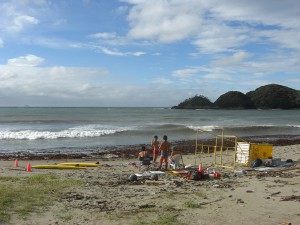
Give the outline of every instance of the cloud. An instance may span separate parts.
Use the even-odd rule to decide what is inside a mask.
[[[4,43],[2,39],[0,37],[0,47],[1,49],[4,45]]]
[[[189,78],[193,77],[201,71],[201,67],[192,67],[188,68],[179,70],[176,70],[172,72],[172,76],[180,78]]]
[[[111,76],[107,70],[99,68],[54,66],[56,67],[41,67],[37,66],[33,67],[24,66],[0,65],[0,96],[9,96],[9,102],[2,101],[0,105],[13,105],[54,106],[148,106],[165,106],[178,104],[178,100],[187,93],[187,89],[174,89],[174,87],[170,87],[171,81],[164,78],[158,78],[159,84],[154,86],[153,83],[135,85],[122,82],[122,84],[116,80],[110,81]],[[192,91],[188,91],[196,94],[197,90]],[[161,95],[163,89],[164,96]],[[168,101],[166,104],[166,98]]]
[[[31,25],[35,25],[39,23],[39,22],[36,18],[26,15],[20,15],[22,16],[18,16],[13,19],[11,26],[7,28],[10,31],[8,32],[16,33],[22,31],[26,26]]]
[[[203,78],[207,80],[213,80],[214,82],[231,81],[233,80],[231,76],[232,75],[224,74],[215,74],[212,73],[208,74],[202,75],[202,79]]]
[[[24,57],[18,57],[17,60],[10,61],[7,65],[0,65],[0,89],[0,94],[14,97],[16,99],[28,99],[32,102],[38,101],[38,99],[42,98],[46,101],[48,99],[56,99],[59,104],[61,98],[67,101],[79,100],[85,99],[97,97],[99,92],[101,92],[101,79],[105,80],[108,74],[107,70],[99,68],[71,67],[58,66],[52,67],[39,67],[36,59],[41,59],[38,57],[32,57],[31,55]],[[29,60],[33,58],[35,60]],[[40,103],[43,104],[42,100]]]
[[[116,38],[116,33],[109,33],[103,32],[101,33],[97,33],[87,36],[93,38],[107,39]]]
[[[162,43],[171,43],[186,40],[197,47],[201,53],[233,52],[243,47],[247,44],[267,39],[269,41],[280,45],[276,47],[289,48],[299,50],[299,41],[300,30],[299,19],[300,9],[297,0],[279,1],[272,1],[272,4],[266,1],[254,0],[250,2],[246,0],[234,1],[225,2],[221,0],[213,1],[200,0],[196,1],[191,0],[183,1],[169,0],[171,1],[136,1],[128,0],[126,2],[132,5],[129,12],[128,18],[130,29],[128,33],[128,37],[136,39],[144,39],[155,40]]]
[[[9,59],[8,61],[8,65],[11,66],[18,66],[22,67],[29,66],[31,67],[39,65],[44,62],[44,59],[40,57],[30,54],[29,55],[17,57],[18,58]]]
[[[164,77],[161,77],[153,79],[152,83],[163,84],[172,84],[173,82],[173,81]]]
[[[121,15],[125,14],[128,10],[128,6],[121,6],[117,8],[116,11],[117,14]]]
[[[198,4],[191,6],[191,4],[183,4],[173,1],[138,1],[132,2],[131,3],[135,4],[131,9],[128,18],[129,23],[131,27],[130,31],[128,32],[128,36],[132,38],[139,39],[155,39],[161,42],[169,43],[182,40],[194,34],[199,28],[201,24],[202,19],[197,15],[198,11]]]
[[[241,51],[239,51],[230,56],[231,55],[227,55],[220,58],[212,62],[211,64],[215,66],[223,66],[235,64],[239,64],[245,60],[246,59],[250,58],[253,54],[247,52]]]
[[[231,52],[250,41],[252,38],[246,34],[248,31],[243,29],[239,29],[232,27],[230,27],[224,24],[220,24],[217,23],[205,25],[199,32],[197,36],[192,43],[197,46],[199,51],[203,53],[208,53],[227,52],[227,51]]]
[[[115,50],[111,50],[107,48],[101,47],[100,49],[102,53],[113,56],[141,56],[147,53],[144,52],[122,52]]]

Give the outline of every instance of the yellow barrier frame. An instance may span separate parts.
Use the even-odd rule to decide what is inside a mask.
[[[195,150],[195,165],[197,165],[196,162],[197,155],[200,154],[200,161],[201,159],[201,155],[213,155],[214,157],[214,166],[219,167],[229,168],[231,169],[235,168],[236,157],[237,137],[238,136],[230,135],[224,135],[224,128],[217,128],[214,130],[221,130],[221,136],[220,134],[216,134],[212,132],[200,129],[197,129],[196,141]],[[205,133],[215,137],[215,145],[211,145],[203,144],[199,143],[199,136],[201,133]],[[233,156],[233,162],[230,166],[226,165],[225,164],[223,160],[223,156]],[[233,139],[234,146],[224,146],[224,138],[229,138]],[[203,150],[207,148],[207,153]],[[230,155],[229,151],[233,151],[232,155],[231,153]],[[213,153],[211,153],[211,149],[213,149]]]

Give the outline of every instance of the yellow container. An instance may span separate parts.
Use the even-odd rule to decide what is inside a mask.
[[[267,159],[272,157],[272,150],[273,146],[269,144],[265,143],[251,143],[250,146],[250,158],[249,162],[251,163],[254,160],[259,158],[260,159]]]
[[[256,159],[267,159],[272,157],[272,145],[265,143],[255,143],[241,142],[237,142],[236,157],[236,162],[235,160],[236,165],[245,166],[251,166],[251,163]]]

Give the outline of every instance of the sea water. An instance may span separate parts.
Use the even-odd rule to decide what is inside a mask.
[[[0,107],[0,152],[5,152],[28,151],[34,152],[43,151],[88,151],[107,146],[139,144],[149,144],[153,136],[157,135],[161,141],[163,135],[168,135],[170,141],[195,139],[197,128],[208,131],[217,131],[222,127],[227,135],[248,136],[283,135],[300,135],[300,110],[182,110],[166,108],[124,108],[96,107],[92,108],[52,107]]]

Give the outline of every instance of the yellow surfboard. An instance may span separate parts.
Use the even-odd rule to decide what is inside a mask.
[[[98,163],[94,163],[78,162],[68,162],[64,163],[60,163],[56,165],[71,166],[87,167],[98,167],[101,165]]]
[[[33,166],[32,167],[32,168],[37,169],[85,169],[85,167],[78,166],[74,166],[58,165],[35,165]]]

